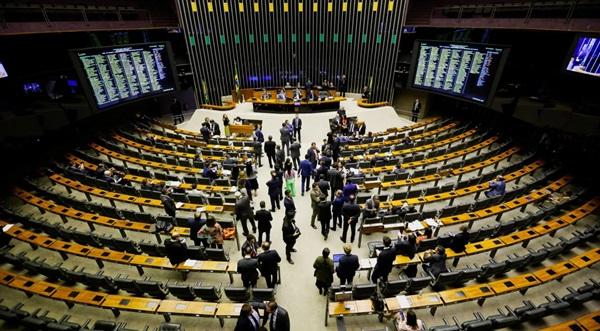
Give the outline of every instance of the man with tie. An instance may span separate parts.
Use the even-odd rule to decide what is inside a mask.
[[[268,325],[269,325],[269,330],[274,331],[290,331],[290,321],[288,313],[284,308],[278,306],[278,304],[274,301],[270,301],[266,306],[266,312],[268,315],[266,316]]]
[[[219,125],[213,120],[215,119],[211,119],[209,123],[209,127],[212,134],[212,136],[220,136],[220,134],[221,134]]]
[[[240,312],[234,331],[260,331],[260,317],[258,311],[249,304],[247,303],[242,305]]]
[[[298,114],[297,113],[292,121],[293,130],[293,134],[294,138],[298,140],[301,144],[301,136],[302,120],[300,119]]]

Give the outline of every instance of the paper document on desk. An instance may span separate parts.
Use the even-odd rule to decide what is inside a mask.
[[[7,232],[14,224],[6,224],[3,228],[3,232]]]
[[[233,186],[229,188],[229,191],[232,192],[237,192],[238,189],[237,186]]]
[[[436,227],[440,226],[440,222],[438,220],[431,218],[429,218],[424,220],[430,227]]]
[[[408,229],[412,232],[424,229],[424,227],[421,223],[420,221],[416,220],[417,221],[410,222],[408,225]]]
[[[349,170],[352,174],[357,175],[359,175],[361,173],[359,169],[355,168],[350,168]]]
[[[404,295],[398,295],[400,296],[396,296],[396,298],[400,307],[400,308],[404,309],[412,307],[408,297]]]
[[[177,202],[175,205],[177,209],[181,208],[184,204],[183,202]]]
[[[165,184],[165,186],[173,187],[177,188],[181,186],[182,183],[179,181],[166,181]]]
[[[195,260],[189,259],[185,261],[183,265],[187,267],[194,267],[197,261]]]
[[[231,171],[226,169],[223,169],[222,172],[222,174],[226,176],[230,176],[231,175]]]

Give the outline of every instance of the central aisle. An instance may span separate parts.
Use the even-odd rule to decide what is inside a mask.
[[[328,247],[332,253],[342,253],[341,231],[330,232],[328,240],[324,241],[319,229],[310,228],[311,205],[309,195],[300,196],[300,180],[296,181],[297,195],[294,200],[297,208],[296,223],[302,233],[295,247],[298,252],[291,255],[296,264],[290,265],[285,259],[285,245],[282,239],[281,227],[283,216],[283,209],[273,213],[273,227],[271,231],[272,248],[278,251],[283,260],[281,266],[282,283],[277,287],[276,299],[290,314],[292,330],[337,330],[335,320],[330,318],[328,327],[324,328],[325,304],[325,297],[319,295],[315,283],[312,265],[316,257],[320,255],[323,248]],[[357,108],[355,101],[346,101],[341,103],[348,116],[357,116],[366,123],[367,131],[381,131],[391,127],[400,127],[413,123],[398,116],[392,107],[369,109]],[[328,113],[299,114],[303,122],[301,155],[304,155],[311,142],[316,142],[319,149],[329,129],[328,120],[336,115],[333,111]],[[233,110],[226,112],[230,119],[239,116],[246,119],[259,119],[263,121],[263,132],[266,139],[271,134],[275,142],[280,146],[279,129],[284,119],[293,119],[293,114],[275,114],[253,113],[251,103],[243,103]],[[196,110],[191,119],[178,126],[183,129],[198,131],[205,118],[214,119],[222,127],[222,111],[204,110]],[[256,211],[258,207],[258,202],[265,201],[270,209],[269,200],[265,183],[271,178],[267,158],[263,154],[263,167],[259,168],[259,184],[258,197],[254,198]],[[371,327],[380,326],[375,316],[360,318],[350,318],[346,321],[349,331],[367,326]],[[362,248],[358,249],[356,239],[353,252],[361,258],[367,257],[368,251],[364,242]],[[236,261],[242,257],[234,245],[229,245],[232,261]],[[355,283],[366,283],[366,272],[360,272],[355,279]],[[264,278],[260,277],[258,287],[267,287]],[[238,275],[235,280],[234,286],[242,286]],[[339,279],[334,276],[334,284],[339,284]],[[241,232],[241,224],[237,227]]]

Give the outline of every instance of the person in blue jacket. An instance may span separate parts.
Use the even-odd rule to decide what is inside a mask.
[[[500,196],[505,194],[506,186],[504,179],[500,174],[499,176],[497,176],[496,180],[489,183],[490,189],[484,192],[485,196],[489,198],[497,196]]]
[[[303,197],[305,190],[307,193],[310,189],[310,179],[312,175],[314,170],[314,166],[310,160],[310,156],[306,155],[304,161],[303,159],[300,163],[299,177],[300,176],[302,177],[301,184],[301,194]]]

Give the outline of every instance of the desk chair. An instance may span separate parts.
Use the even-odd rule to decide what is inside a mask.
[[[252,291],[252,301],[257,302],[261,302],[270,301],[274,299],[274,293],[275,295],[274,289],[270,288],[262,289],[257,288],[253,288]]]
[[[377,284],[363,284],[359,285],[355,285],[352,290],[352,298],[355,300],[361,300],[370,298],[376,291],[377,289]]]
[[[167,284],[167,288],[169,293],[179,299],[187,301],[192,301],[196,299],[197,297],[194,293],[189,285],[176,283],[174,284]]]
[[[208,286],[194,285],[190,287],[194,295],[206,301],[210,301],[214,302],[220,300],[222,296],[221,286]]]
[[[235,302],[247,302],[250,298],[250,290],[246,288],[242,287],[227,287],[224,291],[227,298]]]

